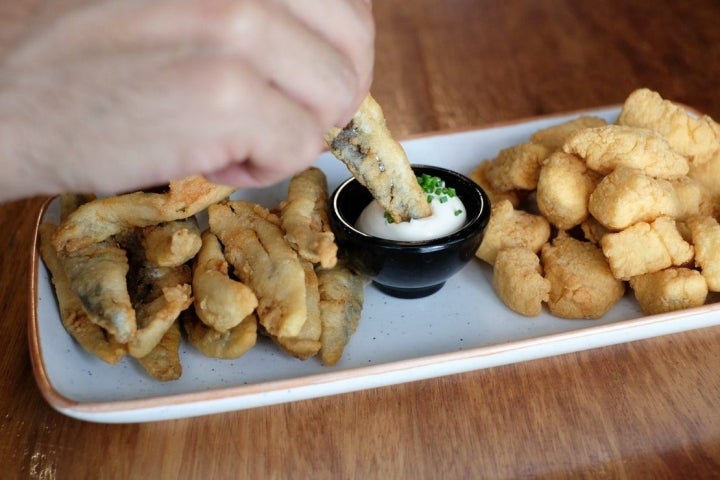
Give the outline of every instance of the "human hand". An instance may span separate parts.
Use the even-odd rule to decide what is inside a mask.
[[[369,89],[372,75],[374,30],[369,0],[203,0],[127,0],[107,1],[75,9],[36,30],[0,63],[0,165],[2,169],[0,200],[67,191],[111,193],[155,185],[200,172],[212,180],[239,187],[269,185],[309,165],[323,147],[323,134],[330,126],[346,124]]]

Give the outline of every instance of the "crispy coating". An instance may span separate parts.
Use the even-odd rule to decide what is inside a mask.
[[[173,267],[186,263],[196,255],[201,245],[200,231],[197,221],[193,216],[189,218],[167,222],[142,228],[140,235],[142,244],[148,261],[158,266],[165,267]]]
[[[689,170],[687,158],[675,152],[661,135],[653,130],[643,128],[617,125],[608,125],[601,127],[590,128],[578,131],[569,137],[563,147],[563,151],[576,155],[585,160],[588,167],[602,174],[607,174],[622,166],[637,169],[649,176],[669,179],[681,177],[687,174]]]
[[[235,190],[230,187],[212,184],[201,176],[193,176],[181,180],[170,182],[168,191],[164,193],[153,193],[137,192],[99,199],[83,204],[62,223],[56,233],[53,246],[59,251],[73,252],[127,230],[137,227],[144,227],[189,217],[229,196]]]
[[[687,220],[686,224],[690,230],[695,250],[695,261],[707,283],[709,290],[715,292],[720,291],[720,225],[713,217],[707,216],[695,217]]]
[[[568,137],[580,130],[587,128],[598,127],[606,125],[606,121],[598,117],[583,115],[552,126],[538,130],[533,133],[530,140],[535,143],[543,145],[550,150],[553,151],[561,149]]]
[[[319,286],[321,319],[322,323],[321,344],[320,356],[323,363],[329,366],[335,365],[339,361],[350,338],[357,329],[363,306],[365,279],[340,263],[331,269],[325,269],[317,271]]]
[[[599,245],[603,236],[609,232],[607,228],[605,227],[592,216],[588,216],[580,225],[581,230],[583,234],[584,239],[596,245]]]
[[[50,272],[57,300],[61,320],[65,328],[84,350],[109,364],[117,364],[126,354],[126,349],[124,345],[108,334],[97,322],[92,320],[90,315],[83,305],[79,298],[70,287],[69,282],[52,242],[52,237],[57,226],[52,224],[44,223],[39,226],[40,250],[44,262]]]
[[[552,314],[562,318],[575,319],[593,319],[600,318],[612,308],[625,292],[625,284],[614,277],[605,257],[600,249],[591,243],[580,241],[568,236],[559,236],[550,243],[544,244],[541,254],[545,277],[551,284],[548,306]]]
[[[666,180],[653,178],[636,169],[620,167],[604,177],[590,196],[588,207],[591,214],[605,227],[612,230],[620,230],[640,221],[651,221],[660,216],[676,217],[680,211],[680,205],[672,184]]]
[[[634,277],[630,279],[630,285],[643,313],[647,315],[659,314],[703,305],[707,299],[708,291],[707,283],[699,271],[682,267],[673,267],[664,270]]]
[[[499,250],[510,247],[526,247],[537,253],[550,237],[550,224],[544,217],[528,213],[522,210],[516,210],[509,201],[505,200],[492,206],[490,219],[486,228],[483,239],[476,253],[477,257],[493,266]]]
[[[560,151],[556,151],[546,159],[541,168],[537,186],[536,200],[539,211],[555,226],[561,230],[567,230],[583,222],[588,216],[588,203],[590,195],[599,181],[598,175],[587,168],[583,161],[573,155]]]
[[[676,219],[683,219],[700,215],[712,215],[714,208],[713,198],[706,188],[698,181],[693,178],[688,176],[672,180],[670,182],[675,192],[678,201],[679,209],[676,215]]]
[[[137,360],[153,378],[160,381],[169,381],[178,379],[182,374],[182,366],[179,354],[179,350],[182,338],[179,322],[175,321],[170,326],[157,344],[148,354]]]
[[[542,270],[539,257],[535,252],[524,247],[512,247],[498,251],[493,271],[492,285],[499,298],[512,310],[526,316],[538,316],[542,311],[542,305],[549,300],[550,282],[542,276]]]
[[[332,128],[326,135],[326,140],[333,154],[345,164],[355,178],[370,191],[372,195],[392,217],[395,223],[430,216],[432,212],[425,195],[416,178],[402,146],[394,139],[389,131],[381,108],[369,94],[362,103],[350,123],[344,129]]]
[[[495,158],[491,160],[486,173],[486,177],[491,186],[498,191],[505,192],[515,190],[532,190],[536,188],[541,165],[544,160],[550,155],[551,151],[543,145],[530,142],[525,142],[502,149]]]
[[[245,284],[229,277],[229,267],[224,255],[221,244],[215,235],[208,230],[202,233],[202,246],[193,264],[193,271],[192,282],[194,297],[194,309],[199,319],[207,326],[221,333],[226,332],[236,326],[255,310],[258,305],[258,299],[252,290]]]
[[[694,247],[685,241],[675,225],[675,221],[668,217],[660,217],[651,223],[639,222],[619,232],[606,234],[602,239],[601,243],[603,252],[607,258],[614,276],[619,279],[628,280],[632,277],[661,270],[674,265],[678,266],[685,265],[693,259]]]
[[[690,114],[685,108],[661,97],[660,94],[646,88],[641,88],[631,93],[626,99],[617,121],[618,124],[623,125],[653,129],[661,134],[675,151],[692,159],[699,155],[720,149],[720,127],[713,119],[706,115],[698,117]]]
[[[331,268],[337,263],[337,247],[333,233],[329,225],[328,214],[328,188],[325,174],[319,168],[311,167],[295,175],[290,181],[287,200],[282,203],[280,217],[286,240],[295,248],[299,255],[314,264],[318,263],[324,268]]]
[[[206,356],[221,359],[235,359],[241,357],[255,345],[257,340],[257,318],[254,312],[245,317],[235,326],[224,332],[220,332],[204,324],[190,308],[182,317],[182,323],[190,343]]]
[[[279,220],[260,206],[244,201],[233,201],[227,203],[212,205],[208,209],[210,229],[220,240],[224,247],[225,256],[233,267],[235,275],[253,290],[258,299],[257,315],[261,324],[271,335],[292,337],[299,334],[307,317],[305,274],[297,254],[284,238],[284,233],[277,224]]]
[[[69,215],[82,205],[96,199],[96,195],[90,194],[64,193],[59,196],[60,214],[60,219],[62,223]]]
[[[517,191],[513,190],[507,191],[499,191],[492,186],[487,178],[487,171],[490,165],[490,161],[483,161],[474,169],[470,172],[469,177],[483,189],[488,196],[491,205],[499,202],[503,200],[508,200],[516,209],[520,204],[520,196]]]

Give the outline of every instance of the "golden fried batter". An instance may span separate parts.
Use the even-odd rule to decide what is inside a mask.
[[[693,217],[687,221],[687,225],[690,229],[695,250],[695,261],[707,283],[709,290],[715,292],[720,291],[720,225],[713,217],[707,216],[702,217]]]
[[[167,222],[142,228],[140,235],[142,244],[148,261],[158,266],[165,267],[171,267],[183,264],[194,258],[201,246],[200,230],[197,221],[194,217]]]
[[[532,142],[543,145],[550,150],[553,151],[561,149],[563,145],[569,136],[582,129],[602,126],[607,124],[605,120],[597,117],[583,115],[556,125],[551,126],[547,128],[539,130],[532,134],[531,139]]]
[[[477,167],[470,172],[469,177],[483,189],[488,196],[491,205],[499,202],[503,200],[508,200],[516,209],[520,204],[520,196],[516,190],[502,191],[495,189],[491,184],[487,178],[487,171],[490,165],[491,161],[482,161]]]
[[[493,270],[492,284],[495,291],[504,304],[514,311],[526,316],[538,316],[542,311],[542,305],[549,300],[550,282],[543,277],[539,256],[531,250],[524,247],[509,247],[498,252]]]
[[[257,343],[257,318],[254,312],[245,317],[234,327],[224,332],[220,332],[204,324],[192,311],[188,310],[183,316],[182,320],[189,342],[203,354],[209,357],[224,359],[233,359],[241,357]]]
[[[153,378],[160,381],[169,381],[178,379],[182,374],[182,365],[180,360],[179,351],[182,338],[179,322],[175,321],[170,326],[157,344],[148,354],[137,360]]]
[[[630,285],[643,313],[647,315],[659,314],[703,305],[707,299],[708,288],[705,280],[699,271],[682,267],[674,267],[660,271],[637,276],[630,279]]]
[[[536,188],[542,162],[550,155],[551,151],[545,146],[531,142],[524,142],[501,150],[495,158],[491,160],[486,173],[486,177],[491,186],[498,191],[505,192],[515,190],[532,190]]]

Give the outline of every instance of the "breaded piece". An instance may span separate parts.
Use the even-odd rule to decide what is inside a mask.
[[[323,364],[330,366],[334,365],[339,361],[350,338],[357,329],[363,306],[365,281],[362,276],[354,272],[340,262],[333,269],[323,269],[317,271],[319,286],[321,319],[322,323],[321,344],[320,354]]]
[[[73,252],[87,246],[134,227],[143,227],[190,217],[209,206],[226,198],[233,192],[235,188],[211,184],[204,177],[197,175],[180,180],[170,182],[168,191],[164,193],[153,193],[137,192],[93,200],[82,205],[62,222],[54,238],[54,246],[59,251]]]
[[[482,161],[477,167],[470,172],[469,177],[471,179],[481,187],[487,194],[491,205],[499,202],[503,200],[508,200],[516,209],[520,203],[520,197],[517,191],[513,190],[503,192],[496,189],[491,185],[487,178],[487,171],[490,165],[490,161]]]
[[[672,184],[666,180],[653,178],[636,169],[620,167],[604,177],[590,196],[588,207],[591,214],[605,227],[612,230],[620,230],[640,221],[649,222],[660,216],[676,217],[681,211],[679,202]]]
[[[530,142],[525,142],[502,149],[495,158],[491,160],[486,172],[486,177],[491,186],[496,190],[503,192],[515,190],[532,190],[536,188],[541,165],[544,160],[550,155],[551,151],[543,145]]]
[[[192,282],[194,298],[194,308],[197,316],[205,325],[221,333],[228,331],[236,326],[255,310],[258,305],[258,300],[255,294],[247,285],[229,277],[229,267],[224,255],[221,244],[215,235],[209,230],[202,233],[202,246],[194,262]]]
[[[614,277],[605,257],[600,249],[591,243],[580,241],[568,236],[562,235],[542,247],[541,256],[545,277],[551,283],[548,306],[552,314],[561,318],[576,319],[593,319],[600,318],[612,308],[623,295],[625,291],[625,284]]]
[[[713,200],[707,189],[698,181],[693,178],[687,176],[676,179],[670,181],[678,200],[679,210],[676,215],[676,219],[683,219],[700,215],[713,215]]]
[[[602,127],[588,128],[575,133],[569,137],[563,147],[563,151],[576,155],[585,160],[588,167],[602,174],[607,174],[621,166],[637,169],[649,176],[668,179],[676,178],[686,175],[690,169],[687,158],[675,152],[661,135],[653,130],[643,128],[615,125],[607,125]]]
[[[224,247],[225,256],[234,269],[235,275],[253,290],[258,299],[257,315],[261,324],[271,335],[292,337],[299,334],[307,318],[305,274],[298,255],[286,241],[282,229],[278,226],[279,220],[262,207],[245,201],[233,201],[221,204],[211,205],[208,210],[210,230],[219,238]]]
[[[337,263],[337,247],[333,233],[329,225],[328,214],[328,188],[325,174],[319,169],[315,167],[310,167],[292,178],[289,185],[287,200],[281,204],[281,210],[280,217],[286,240],[293,246],[301,257],[315,264],[319,263],[324,268],[331,268]]]
[[[248,315],[232,328],[224,332],[220,332],[204,324],[194,313],[191,308],[182,317],[182,323],[190,343],[204,355],[209,357],[223,359],[235,359],[241,357],[257,343],[257,318],[254,312]]]
[[[537,130],[531,137],[531,141],[535,143],[540,144],[553,151],[561,149],[569,136],[580,130],[587,128],[598,127],[606,125],[606,121],[600,118],[586,115],[583,115],[545,129]]]
[[[76,294],[70,287],[69,282],[52,242],[52,237],[57,226],[52,224],[44,223],[39,226],[39,244],[40,252],[44,262],[50,273],[58,304],[58,308],[61,320],[65,328],[84,350],[109,364],[117,364],[126,354],[125,345],[119,342],[95,321],[91,317]]]
[[[708,293],[707,283],[699,271],[682,267],[674,267],[660,271],[637,276],[630,279],[630,285],[643,313],[647,315],[659,314],[703,305],[706,301]]]
[[[720,291],[720,224],[712,217],[709,216],[689,218],[686,223],[690,230],[695,250],[695,264],[700,270],[707,283],[709,290],[715,292]]]
[[[651,223],[639,222],[619,232],[606,234],[602,239],[601,243],[603,252],[607,258],[611,269],[615,277],[622,280],[628,280],[635,276],[662,270],[668,267],[685,265],[691,261],[694,255],[694,247],[686,242],[678,230],[673,219],[668,217],[660,217]]]
[[[555,226],[561,230],[567,230],[583,222],[588,216],[588,205],[589,197],[599,182],[598,174],[588,169],[582,160],[573,155],[560,151],[556,151],[545,160],[541,168],[537,186],[536,199],[538,210]]]
[[[332,128],[326,135],[326,140],[334,156],[344,163],[355,178],[370,191],[372,195],[397,223],[429,216],[432,211],[420,186],[402,147],[392,136],[388,128],[381,108],[370,94],[362,103],[350,123],[344,129]]]
[[[285,352],[301,360],[305,360],[313,356],[318,353],[321,347],[320,339],[322,330],[320,303],[319,282],[312,263],[306,260],[300,259],[305,273],[306,298],[307,308],[307,318],[300,332],[295,336],[277,336],[272,338]]]
[[[690,171],[688,176],[699,182],[708,192],[711,195],[715,197],[720,196],[720,148],[718,150],[696,157],[698,160],[691,163]]]
[[[201,245],[200,230],[196,219],[193,217],[184,219],[167,222],[142,228],[140,233],[141,241],[147,260],[155,265],[163,267],[173,267],[186,263],[196,255]]]
[[[605,227],[592,216],[588,216],[580,225],[584,238],[588,241],[596,245],[599,245],[603,236],[609,232],[607,228]]]
[[[720,148],[720,127],[713,119],[706,115],[698,117],[690,114],[686,109],[668,100],[663,99],[660,94],[646,88],[641,88],[631,93],[626,99],[617,121],[618,124],[653,129],[661,134],[675,151],[692,159],[697,156]]]
[[[492,285],[499,298],[512,310],[526,316],[538,316],[542,311],[542,305],[549,300],[550,282],[542,276],[542,270],[539,257],[535,252],[524,247],[511,247],[498,251],[493,271]]]
[[[167,330],[159,342],[148,354],[137,360],[153,378],[160,381],[169,381],[178,379],[182,374],[182,365],[180,360],[179,351],[182,338],[181,330],[178,321],[175,321]]]
[[[483,239],[475,255],[482,260],[493,266],[498,252],[504,248],[513,247],[525,247],[537,253],[550,237],[550,224],[544,217],[528,213],[522,210],[516,210],[509,201],[505,200],[493,205],[491,209],[491,215],[486,228]]]

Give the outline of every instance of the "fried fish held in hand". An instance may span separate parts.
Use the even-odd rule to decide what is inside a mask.
[[[343,129],[333,128],[326,135],[326,140],[333,154],[345,164],[355,178],[370,191],[373,196],[396,223],[430,216],[432,211],[412,169],[405,152],[400,144],[394,139],[389,131],[381,108],[372,96],[368,95],[349,124]]]
[[[195,311],[200,320],[209,327],[221,333],[228,331],[237,325],[253,312],[258,305],[258,299],[250,288],[244,284],[231,278],[229,274],[229,267],[222,250],[222,246],[215,235],[208,230],[202,233],[202,246],[194,262],[192,280]]]
[[[287,200],[282,203],[280,217],[286,240],[295,248],[301,257],[315,264],[319,264],[324,268],[331,268],[337,263],[337,247],[333,233],[330,229],[327,210],[328,194],[327,180],[324,173],[319,168],[311,167],[292,177],[289,186]]]
[[[54,238],[55,248],[59,251],[72,252],[134,227],[144,227],[189,217],[226,198],[235,190],[231,187],[216,185],[209,182],[202,176],[194,176],[171,182],[166,193],[155,193],[137,192],[94,200],[82,205],[61,224]]]
[[[173,267],[186,263],[196,255],[201,245],[200,231],[197,221],[194,217],[167,222],[142,228],[140,233],[142,245],[148,261],[158,266],[165,267]]]
[[[221,204],[211,205],[208,210],[210,229],[219,239],[224,247],[225,256],[234,269],[234,273],[240,280],[251,288],[258,298],[257,314],[261,324],[271,335],[292,337],[299,334],[307,318],[305,273],[297,254],[284,238],[284,233],[279,226],[279,219],[258,205],[243,201],[232,201]]]
[[[58,303],[59,312],[63,325],[70,334],[84,350],[110,364],[117,364],[126,354],[125,345],[119,342],[99,325],[97,321],[93,321],[77,295],[70,288],[69,281],[52,243],[52,236],[56,228],[55,225],[44,223],[39,226],[40,250],[44,262],[50,272]]]

